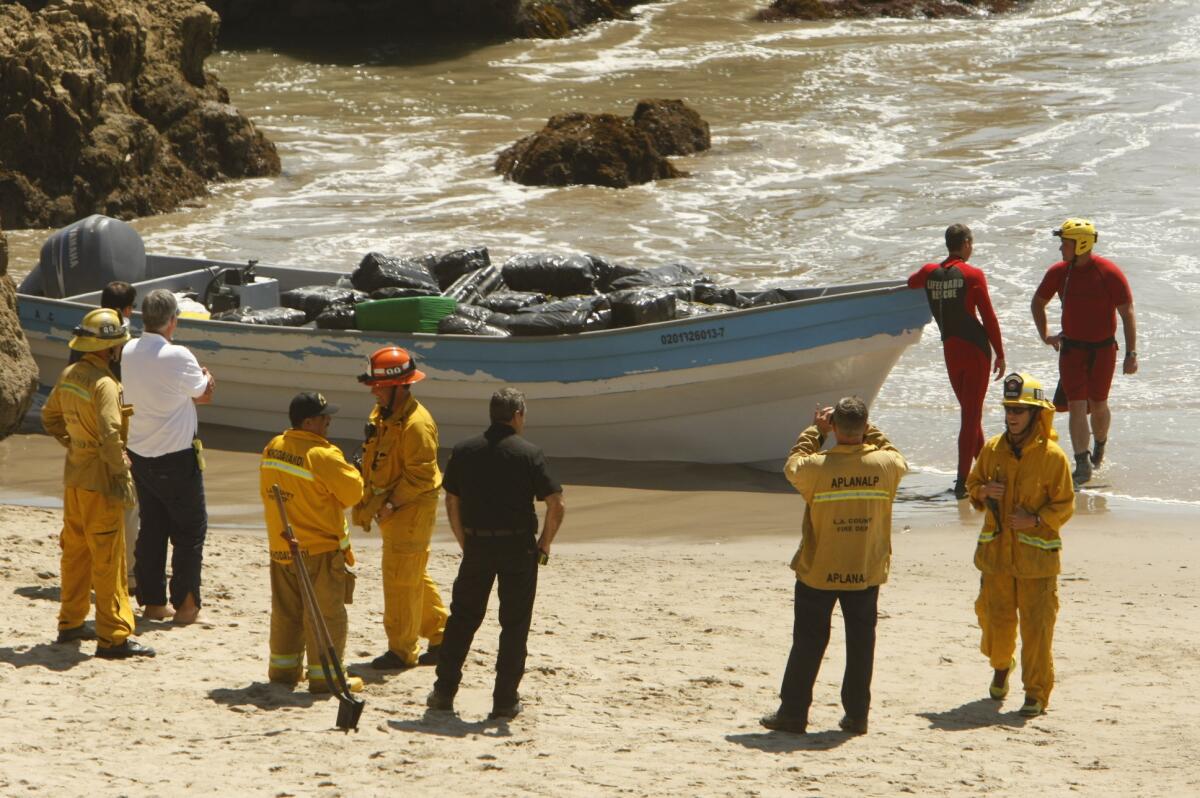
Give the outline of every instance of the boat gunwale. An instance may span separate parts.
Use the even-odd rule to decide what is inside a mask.
[[[851,287],[855,289],[755,307],[739,308],[697,316],[654,322],[626,327],[549,335],[476,336],[472,335],[376,330],[336,329],[257,324],[226,320],[186,318],[181,320],[189,328],[214,332],[253,331],[265,334],[294,333],[305,337],[317,335],[356,339],[400,336],[424,342],[447,341],[482,343],[486,345],[564,342],[587,338],[625,335],[671,328],[685,328],[691,325],[705,326],[727,319],[745,319],[756,315],[823,304],[838,300],[888,294],[910,290],[904,281],[899,279],[832,285],[823,288]],[[94,307],[70,297],[54,298],[17,292],[17,298],[74,309]],[[309,270],[288,266],[268,266],[272,270],[284,270],[295,273],[304,273]],[[134,311],[134,318],[141,320],[141,311]],[[92,291],[78,296],[96,293]]]

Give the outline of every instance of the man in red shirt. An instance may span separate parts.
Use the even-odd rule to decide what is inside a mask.
[[[1034,322],[1042,340],[1059,352],[1060,386],[1067,398],[1070,434],[1076,465],[1073,478],[1077,485],[1090,481],[1093,467],[1100,465],[1104,457],[1111,417],[1107,399],[1115,369],[1117,346],[1115,335],[1117,314],[1121,316],[1125,345],[1122,373],[1129,375],[1137,373],[1136,324],[1132,295],[1127,279],[1117,265],[1093,253],[1098,234],[1090,220],[1071,218],[1052,234],[1061,239],[1062,260],[1049,267],[1030,304]],[[1056,293],[1062,304],[1061,333],[1047,335],[1046,305]],[[1089,442],[1094,436],[1094,447],[1089,453]]]
[[[949,257],[939,263],[927,263],[908,278],[908,287],[925,289],[932,314],[940,329],[946,366],[951,385],[960,405],[957,474],[953,490],[958,500],[967,498],[965,483],[973,461],[983,446],[982,413],[992,352],[995,352],[994,379],[999,379],[1005,372],[1005,361],[999,325],[992,307],[984,273],[966,262],[973,250],[973,235],[965,224],[952,224],[944,234]]]

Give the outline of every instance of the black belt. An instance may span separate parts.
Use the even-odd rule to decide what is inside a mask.
[[[1071,339],[1064,337],[1061,340],[1061,345],[1064,350],[1068,350],[1074,348],[1084,349],[1094,351],[1108,348],[1117,344],[1115,337],[1111,337],[1102,341],[1094,342]]]
[[[168,463],[188,457],[194,459],[196,454],[195,449],[190,446],[186,449],[157,456],[148,457],[140,455],[131,450],[126,450],[132,459],[140,460],[149,463]]]
[[[464,531],[466,535],[474,537],[506,537],[510,536],[532,534],[528,529],[508,528],[482,528],[464,527]]]

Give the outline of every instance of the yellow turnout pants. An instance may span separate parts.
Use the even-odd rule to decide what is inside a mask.
[[[436,517],[437,500],[435,496],[403,506],[380,525],[382,540],[382,579],[384,599],[384,624],[390,650],[409,664],[416,664],[419,654],[419,638],[426,638],[431,646],[441,645],[448,613],[441,599],[436,584],[429,576],[426,569]]]
[[[271,615],[269,680],[294,684],[300,682],[304,669],[304,655],[307,650],[308,680],[325,681],[315,631],[304,608],[299,579],[293,561],[272,559],[270,566],[272,608]],[[319,611],[323,617],[339,658],[343,658],[348,629],[348,617],[345,607],[347,574],[343,551],[333,551],[304,557],[313,587]]]
[[[993,669],[1000,670],[1008,668],[1015,652],[1018,623],[1021,637],[1021,673],[1025,693],[1047,706],[1054,683],[1054,669],[1052,651],[1053,634],[1059,605],[1056,576],[1023,579],[1008,575],[982,574],[980,593],[975,606],[982,633],[981,650],[988,658]]]
[[[128,593],[124,535],[124,509],[122,503],[98,492],[67,486],[64,496],[64,515],[61,536],[61,601],[58,623],[59,631],[83,625],[90,611],[90,593],[95,591],[96,617],[95,627],[99,648],[121,646],[134,631],[134,620]]]

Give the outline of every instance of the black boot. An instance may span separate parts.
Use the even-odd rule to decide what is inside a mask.
[[[1072,475],[1073,482],[1077,487],[1086,483],[1092,478],[1092,465],[1089,452],[1085,451],[1075,455],[1076,467]]]
[[[1094,446],[1090,459],[1092,467],[1099,467],[1103,461],[1105,452],[1106,441],[1094,441]]]

